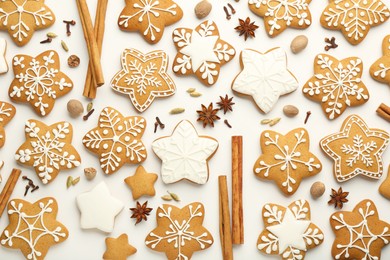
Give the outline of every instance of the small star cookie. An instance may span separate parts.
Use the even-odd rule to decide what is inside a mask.
[[[158,176],[157,174],[152,173],[148,173],[142,165],[138,166],[134,175],[126,178],[124,181],[131,190],[132,192],[133,199],[136,200],[145,195],[150,196],[155,196],[155,190],[154,185],[157,180]]]
[[[0,148],[4,146],[6,138],[5,133],[4,126],[8,124],[13,118],[15,115],[16,111],[15,107],[11,104],[4,102],[0,101]]]
[[[112,238],[110,237],[105,239],[106,246],[106,250],[103,256],[103,260],[126,260],[128,256],[130,256],[136,253],[137,249],[130,245],[128,241],[128,237],[127,234],[123,234],[116,238]]]
[[[345,119],[341,128],[340,132],[332,134],[324,138],[320,142],[320,146],[325,153],[334,160],[334,173],[337,181],[342,182],[347,181],[358,175],[362,175],[369,178],[378,179],[383,175],[383,165],[382,156],[390,141],[390,134],[383,130],[369,128],[362,118],[356,115],[351,115]]]
[[[385,83],[390,85],[390,34],[383,39],[382,46],[382,48],[383,56],[374,63],[370,68],[370,74],[372,78],[380,82]]]

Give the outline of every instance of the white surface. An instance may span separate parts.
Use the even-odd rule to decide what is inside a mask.
[[[141,203],[147,199],[154,210],[148,221],[134,226],[135,220],[130,218],[131,212],[127,209],[135,205],[128,188],[122,180],[134,173],[137,166],[126,165],[112,176],[104,176],[101,169],[91,183],[83,177],[77,186],[66,189],[66,179],[68,175],[77,176],[83,175],[83,167],[99,167],[98,158],[83,147],[81,140],[85,133],[96,126],[100,110],[106,106],[112,106],[127,116],[138,114],[126,96],[117,95],[109,86],[110,79],[120,70],[120,55],[125,48],[135,48],[145,52],[162,49],[168,53],[171,65],[176,52],[171,37],[172,31],[177,27],[194,28],[201,22],[194,17],[193,8],[197,1],[177,0],[178,4],[183,8],[184,16],[181,21],[167,28],[161,41],[156,45],[147,44],[139,34],[122,32],[117,25],[117,19],[124,6],[124,0],[110,1],[107,15],[106,34],[102,59],[106,83],[98,92],[98,96],[94,104],[97,110],[88,122],[70,118],[66,110],[66,104],[69,99],[76,98],[88,102],[82,97],[87,61],[87,54],[75,1],[45,0],[57,16],[57,21],[53,27],[36,33],[29,44],[21,49],[12,43],[6,32],[0,32],[0,36],[8,40],[7,58],[9,62],[15,54],[37,55],[50,48],[57,50],[61,57],[62,70],[71,77],[75,85],[73,91],[66,96],[58,99],[52,113],[43,119],[38,117],[29,105],[16,104],[17,114],[11,123],[6,126],[7,139],[5,145],[0,151],[0,158],[6,162],[1,172],[5,180],[13,167],[19,167],[41,187],[37,192],[28,195],[26,199],[33,202],[45,196],[55,196],[59,205],[58,220],[69,228],[69,239],[63,243],[50,249],[46,259],[66,260],[71,259],[90,260],[101,259],[105,249],[104,239],[106,235],[97,231],[85,231],[80,228],[80,215],[75,202],[76,195],[91,189],[101,181],[106,181],[113,196],[125,203],[125,208],[116,219],[115,229],[110,235],[114,238],[124,232],[128,234],[130,243],[139,251],[128,259],[164,259],[164,254],[150,250],[144,244],[144,239],[155,226],[155,210],[163,201],[159,198],[168,190],[180,195],[182,202],[174,204],[182,207],[193,201],[203,202],[206,210],[204,225],[214,235],[215,243],[210,249],[194,254],[193,259],[222,259],[218,228],[218,175],[227,174],[230,185],[231,160],[231,135],[244,135],[244,195],[245,244],[234,248],[235,259],[274,259],[261,254],[256,247],[257,238],[264,227],[261,216],[262,206],[269,201],[286,206],[296,199],[308,199],[312,210],[312,221],[322,229],[325,235],[324,243],[307,254],[305,259],[331,259],[330,252],[334,237],[329,224],[329,216],[336,210],[327,205],[330,189],[340,187],[333,176],[333,162],[321,152],[318,142],[321,138],[339,130],[344,119],[352,113],[360,114],[370,127],[390,130],[390,124],[375,115],[375,110],[381,102],[389,103],[390,88],[371,79],[368,70],[372,63],[382,55],[381,48],[382,40],[390,30],[390,20],[378,27],[372,28],[365,40],[358,46],[351,46],[338,31],[327,31],[318,24],[321,13],[328,1],[313,1],[310,5],[313,18],[313,24],[304,31],[288,29],[276,38],[270,39],[264,31],[263,20],[250,12],[246,1],[213,1],[213,10],[209,17],[217,22],[222,38],[236,47],[237,55],[233,61],[223,66],[217,84],[211,87],[205,87],[194,77],[177,77],[168,69],[177,86],[177,93],[168,99],[157,99],[147,111],[141,115],[149,121],[143,140],[148,150],[148,158],[143,165],[147,171],[160,173],[161,161],[152,153],[151,144],[157,137],[169,135],[180,120],[187,119],[194,123],[200,135],[210,135],[219,141],[219,149],[209,163],[211,179],[204,185],[200,186],[186,182],[164,185],[160,178],[156,183],[157,195],[153,198],[141,198]],[[200,109],[200,105],[218,101],[220,95],[232,94],[230,87],[232,80],[240,72],[239,55],[242,48],[251,48],[263,52],[279,45],[287,51],[289,68],[299,80],[300,88],[295,92],[279,99],[273,110],[264,117],[250,99],[235,96],[234,113],[220,114],[222,120],[216,123],[216,127],[204,129],[196,120],[196,110]],[[266,127],[258,123],[265,118],[282,117],[282,121],[271,129],[285,133],[294,128],[301,127],[307,110],[311,110],[312,114],[306,127],[311,137],[311,150],[324,163],[322,172],[311,178],[303,180],[297,192],[292,197],[285,197],[273,182],[265,182],[256,178],[252,170],[253,165],[260,154],[259,135]],[[334,121],[327,120],[319,104],[306,99],[301,92],[301,87],[313,74],[313,59],[319,53],[323,53],[324,37],[336,36],[339,48],[328,53],[340,59],[351,56],[359,56],[364,62],[363,80],[369,89],[371,98],[364,106],[348,108],[344,114]],[[24,122],[31,118],[37,118],[48,124],[64,120],[71,122],[75,129],[73,143],[82,158],[82,165],[74,170],[61,172],[53,183],[46,186],[42,185],[32,169],[17,165],[12,155],[24,141]],[[346,210],[350,210],[363,199],[370,198],[376,203],[381,219],[390,222],[389,202],[378,193],[378,188],[385,176],[381,180],[372,181],[358,177],[341,185],[349,193],[350,202],[344,205]],[[261,27],[256,31],[256,38],[245,41],[232,29],[239,24],[237,20],[249,16]],[[309,46],[301,53],[295,56],[289,49],[290,41],[300,33],[309,36]],[[315,202],[310,196],[309,191],[312,183],[320,180],[326,184],[326,194]],[[1,86],[0,99],[9,102],[8,88],[14,74],[10,72],[0,77]],[[296,104],[302,112],[295,118],[285,118],[282,113],[283,105]],[[11,250],[0,247],[0,259],[23,259],[23,255],[16,250]],[[82,63],[78,69],[68,69],[66,58],[73,53],[80,56]],[[230,21],[226,20],[221,6],[229,2],[236,8],[237,12]],[[72,36],[67,38],[63,19],[76,19],[78,24],[72,28]],[[45,39],[45,33],[52,31],[60,35],[49,45],[40,45],[39,41]],[[26,183],[20,180],[12,198],[22,198]],[[157,115],[167,127],[153,134],[154,119]],[[190,87],[194,87],[204,95],[199,98],[191,98],[185,90]],[[186,107],[186,113],[178,115],[169,115],[168,111],[175,107]],[[60,45],[61,38],[69,44],[70,52],[65,54]],[[5,213],[0,220],[1,232],[9,222]],[[385,172],[390,162],[390,150],[384,153]],[[390,259],[390,245],[382,251],[382,259]],[[226,117],[234,128],[229,129],[222,123]],[[91,13],[95,12],[96,0],[89,2]]]

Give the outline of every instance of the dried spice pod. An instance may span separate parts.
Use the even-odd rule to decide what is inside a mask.
[[[283,112],[286,116],[291,117],[293,117],[299,114],[299,110],[296,106],[292,105],[287,105],[283,107]]]
[[[212,4],[207,0],[202,0],[195,6],[194,10],[195,14],[198,19],[202,19],[208,16],[210,13],[212,9]]]
[[[170,113],[171,114],[179,114],[185,112],[185,109],[183,108],[175,108],[171,110]]]
[[[89,180],[93,180],[95,178],[97,171],[96,169],[92,167],[89,167],[84,169],[84,174],[88,181]]]
[[[235,27],[235,29],[238,33],[239,31],[239,36],[245,35],[244,36],[245,41],[250,37],[255,38],[255,30],[259,28],[259,26],[255,25],[255,22],[251,22],[250,18],[248,16],[245,20],[241,19],[237,19],[239,20],[239,26]]]

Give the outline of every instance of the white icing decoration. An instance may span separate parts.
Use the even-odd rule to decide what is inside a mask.
[[[246,95],[252,96],[257,105],[262,111],[266,113],[270,112],[276,103],[280,96],[290,93],[296,90],[299,86],[296,79],[287,68],[286,53],[280,48],[275,48],[264,54],[248,49],[242,51],[241,56],[243,67],[242,72],[237,76],[232,85],[232,89],[237,92]]]
[[[3,74],[8,72],[8,65],[6,59],[6,55],[7,43],[5,39],[4,38],[0,38],[0,74]]]
[[[86,229],[91,229],[95,228],[105,232],[109,233],[113,231],[115,222],[115,218],[122,210],[124,206],[122,202],[111,195],[107,186],[105,182],[101,182],[101,183],[94,187],[91,191],[83,193],[77,196],[76,201],[78,207],[81,213],[81,228]]]
[[[355,135],[353,138],[353,146],[344,144],[341,147],[341,151],[345,154],[350,155],[350,156],[346,161],[347,165],[351,167],[359,161],[362,161],[365,166],[369,167],[373,165],[372,155],[371,154],[377,147],[377,145],[375,141],[371,141],[364,143],[363,142],[363,137],[360,135]]]
[[[209,173],[208,168],[208,160],[216,151],[218,147],[218,143],[214,138],[199,136],[198,135],[193,125],[188,121],[184,120],[177,125],[171,136],[158,139],[152,143],[152,149],[162,161],[161,174],[163,182],[167,184],[176,182],[185,179],[198,184],[204,184],[207,182]]]
[[[379,59],[371,66],[370,71],[371,76],[375,79],[381,82],[388,83],[390,83],[389,78],[390,80],[390,75],[389,73],[390,69],[390,65],[389,60],[390,62],[390,35],[387,35],[383,40],[382,46],[383,52],[383,56]]]
[[[377,77],[379,76],[380,78],[384,79],[386,76],[388,72],[389,70],[390,72],[390,66],[386,66],[382,63],[380,63],[379,66],[380,69],[379,69],[374,72],[374,76]]]

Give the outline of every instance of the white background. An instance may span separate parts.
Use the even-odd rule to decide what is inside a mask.
[[[139,251],[130,259],[164,259],[164,254],[150,250],[144,244],[144,239],[155,226],[155,208],[163,202],[160,198],[168,190],[178,194],[183,201],[175,204],[181,207],[195,201],[203,202],[206,210],[204,225],[214,236],[215,244],[206,251],[194,253],[193,259],[222,259],[218,228],[218,175],[227,174],[230,187],[231,165],[231,135],[244,135],[244,184],[243,189],[244,207],[245,245],[234,246],[235,259],[267,259],[256,249],[256,241],[263,228],[261,213],[264,203],[272,202],[286,206],[296,199],[308,199],[312,210],[312,221],[322,229],[325,235],[324,243],[307,254],[307,259],[331,259],[331,248],[334,238],[329,223],[329,216],[335,211],[333,207],[327,205],[330,189],[340,187],[333,175],[333,161],[323,154],[318,145],[320,138],[339,130],[344,119],[354,113],[360,115],[370,127],[390,130],[389,123],[378,117],[374,112],[381,102],[389,103],[390,88],[371,79],[368,70],[372,63],[382,55],[381,48],[382,40],[390,30],[390,21],[371,30],[365,40],[358,46],[351,46],[338,31],[329,31],[320,27],[319,18],[328,1],[314,1],[310,5],[312,24],[306,31],[288,29],[276,38],[271,39],[265,33],[263,20],[250,12],[246,0],[237,3],[233,1],[212,1],[213,9],[209,17],[217,23],[222,38],[236,47],[237,54],[233,61],[222,67],[218,82],[213,87],[205,87],[194,77],[177,77],[172,73],[171,66],[176,51],[171,38],[172,31],[178,27],[195,28],[200,22],[194,15],[193,9],[197,1],[176,0],[185,13],[182,20],[166,29],[162,40],[156,45],[147,44],[138,33],[121,32],[117,25],[117,19],[124,5],[124,0],[109,1],[102,61],[106,83],[98,92],[94,105],[97,111],[87,122],[70,118],[66,110],[66,102],[73,97],[87,103],[82,95],[87,65],[87,53],[75,1],[64,1],[46,0],[46,4],[53,10],[57,17],[55,25],[46,30],[36,32],[29,44],[22,48],[17,47],[6,32],[0,32],[0,37],[5,37],[9,43],[7,58],[9,63],[15,54],[24,54],[35,56],[48,49],[54,49],[60,54],[62,70],[74,81],[74,89],[67,95],[58,99],[51,114],[44,118],[39,118],[28,104],[16,104],[17,115],[6,128],[7,138],[5,146],[0,150],[0,158],[6,162],[2,172],[5,181],[13,167],[19,167],[41,187],[37,192],[28,195],[26,199],[32,202],[47,196],[55,196],[59,205],[58,219],[69,229],[69,238],[63,243],[50,249],[46,259],[78,259],[88,260],[101,259],[105,249],[104,239],[108,236],[116,237],[123,233],[128,233],[130,243]],[[99,167],[98,158],[83,147],[81,140],[85,133],[96,126],[99,111],[106,106],[113,106],[126,116],[138,115],[128,98],[112,91],[109,86],[110,80],[120,68],[120,55],[125,48],[135,48],[143,52],[161,49],[167,52],[170,58],[169,71],[177,86],[176,95],[166,99],[157,99],[147,111],[142,114],[147,120],[148,124],[143,140],[148,150],[148,158],[143,165],[150,172],[160,173],[161,162],[151,151],[151,144],[157,137],[170,135],[175,125],[182,119],[188,119],[196,125],[199,134],[215,137],[219,142],[219,149],[209,163],[211,177],[206,185],[198,186],[184,181],[176,184],[164,185],[159,177],[155,187],[158,194],[152,198],[141,198],[141,203],[147,199],[154,210],[148,221],[135,226],[129,208],[135,205],[129,188],[124,184],[123,179],[133,174],[136,166],[126,165],[112,176],[105,176],[100,169],[94,181],[88,182],[83,175],[83,167]],[[196,111],[200,105],[218,101],[220,95],[231,94],[231,82],[240,71],[239,54],[243,48],[251,48],[263,52],[279,46],[287,51],[289,67],[302,85],[313,75],[313,60],[316,55],[324,52],[324,37],[336,36],[339,48],[328,53],[340,59],[358,55],[364,62],[363,80],[370,92],[370,100],[363,106],[348,109],[338,119],[331,121],[327,120],[318,103],[311,102],[302,95],[301,88],[294,93],[281,98],[272,111],[266,115],[262,115],[250,99],[235,96],[234,113],[220,114],[222,120],[216,123],[215,128],[202,128],[201,124],[196,122]],[[313,111],[306,128],[310,134],[311,150],[323,163],[323,171],[312,178],[303,180],[297,192],[292,197],[285,197],[273,182],[265,182],[256,178],[252,170],[253,165],[260,154],[259,135],[268,127],[260,125],[260,119],[282,117],[281,123],[271,128],[284,134],[295,128],[304,126],[303,121],[308,110]],[[32,118],[39,119],[48,125],[67,119],[74,127],[73,144],[82,157],[82,165],[76,169],[61,172],[53,183],[46,186],[42,185],[32,169],[16,164],[12,155],[24,141],[24,121]],[[102,180],[107,183],[113,195],[121,200],[126,206],[117,218],[114,231],[109,235],[93,230],[82,230],[79,223],[80,217],[75,201],[77,195],[92,188]],[[350,210],[363,199],[370,198],[377,204],[381,218],[390,222],[389,202],[378,193],[378,187],[385,177],[377,182],[358,177],[342,185],[345,191],[349,191],[349,203],[345,204],[345,210]],[[232,29],[238,25],[238,18],[244,19],[248,16],[261,27],[256,31],[256,38],[245,41]],[[291,40],[300,33],[309,37],[309,46],[299,55],[292,54],[289,48]],[[8,88],[14,76],[11,71],[0,77],[0,100],[9,101]],[[319,200],[312,200],[309,191],[312,183],[320,180],[326,184],[326,193]],[[291,119],[283,116],[282,107],[288,104],[296,105],[301,111],[297,117]],[[0,259],[23,259],[23,255],[16,250],[11,250],[0,247]],[[67,65],[67,57],[71,54],[77,54],[83,62],[78,69],[70,69]],[[230,2],[238,11],[230,21],[226,20],[222,6]],[[50,30],[60,35],[49,45],[38,44]],[[72,37],[66,37],[64,20],[76,19],[77,25],[72,28]],[[66,180],[69,175],[83,177],[77,186],[66,189]],[[23,198],[25,183],[20,180],[11,198]],[[167,127],[153,134],[154,119],[157,115]],[[199,98],[191,98],[185,91],[190,87],[194,87],[204,95]],[[187,112],[179,115],[168,115],[173,107],[185,107]],[[0,223],[1,232],[8,224],[7,215],[3,214]],[[390,162],[390,150],[384,153],[385,172]],[[61,38],[68,43],[70,50],[67,54],[60,46]],[[390,246],[382,251],[383,259],[390,258]],[[226,117],[234,127],[230,130],[222,123]],[[91,14],[95,13],[96,0],[89,3]]]

